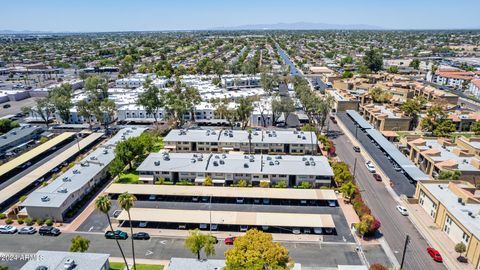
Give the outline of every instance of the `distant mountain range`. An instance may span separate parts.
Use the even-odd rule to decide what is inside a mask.
[[[0,35],[9,35],[26,34],[47,34],[52,32],[44,31],[39,31],[21,30],[0,30]]]
[[[212,28],[209,30],[382,30],[383,28],[378,26],[362,24],[332,24],[322,23],[300,22],[293,23],[287,23],[265,24],[258,24],[244,25],[225,27],[218,27]]]

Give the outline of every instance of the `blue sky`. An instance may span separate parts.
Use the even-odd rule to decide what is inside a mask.
[[[367,24],[392,29],[427,29],[480,28],[480,0],[317,0],[202,0],[84,0],[19,0],[17,1],[2,1],[1,7],[0,30],[70,31],[119,31],[142,30],[176,30],[203,29],[250,24],[305,22],[343,24]]]

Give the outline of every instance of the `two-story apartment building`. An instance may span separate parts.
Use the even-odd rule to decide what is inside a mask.
[[[361,105],[359,110],[363,117],[377,129],[380,131],[398,131],[409,130],[411,118],[406,116],[397,108],[393,106],[381,104],[375,104],[371,103],[369,104]]]
[[[295,155],[310,154],[317,154],[318,140],[315,133],[292,130],[255,129],[250,132],[246,130],[216,129],[199,130],[189,129],[176,129],[169,132],[169,134],[164,138],[165,148],[175,152],[201,152],[205,153],[214,152],[219,152],[240,151],[248,153],[266,154],[270,153],[279,154],[291,154]]]

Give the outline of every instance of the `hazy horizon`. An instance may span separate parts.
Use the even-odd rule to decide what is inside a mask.
[[[125,0],[86,1],[68,1],[52,0],[40,1],[27,0],[20,2],[2,2],[3,17],[0,23],[0,30],[43,32],[113,32],[136,31],[178,31],[238,28],[247,25],[267,25],[300,23],[345,26],[365,25],[373,29],[382,28],[382,30],[475,30],[480,28],[480,21],[477,12],[480,8],[480,1],[459,0],[454,2],[443,0],[432,0],[416,1],[412,0],[396,1],[387,1],[373,0],[363,1],[345,0],[341,2],[304,0],[297,1],[273,0],[256,1],[252,0],[234,1],[206,0],[202,1],[188,0],[170,2],[143,0],[133,2]]]

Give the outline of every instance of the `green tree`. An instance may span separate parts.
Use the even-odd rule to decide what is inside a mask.
[[[72,85],[67,83],[61,85],[52,89],[48,94],[53,106],[57,111],[64,123],[67,123],[70,119],[70,110],[73,105],[72,100],[72,96],[73,92]]]
[[[254,109],[253,102],[252,98],[248,98],[242,97],[238,100],[238,106],[236,110],[236,113],[240,122],[242,123],[242,129],[244,129],[247,127],[251,114]]]
[[[375,87],[369,90],[369,94],[372,98],[373,101],[377,103],[385,103],[390,101],[392,97],[392,93],[379,87]]]
[[[351,78],[352,78],[354,74],[352,73],[354,72],[348,71],[344,71],[342,74],[342,79]]]
[[[189,108],[192,122],[195,122],[195,106],[199,104],[201,101],[202,100],[199,92],[197,88],[193,87],[186,87],[185,89],[184,98],[186,99],[187,107]]]
[[[126,211],[128,215],[130,231],[131,235],[133,235],[133,229],[131,217],[130,213],[130,209],[135,206],[134,205],[136,200],[136,198],[134,195],[127,192],[120,194],[118,198],[118,203],[119,207]],[[137,269],[136,266],[136,261],[134,245],[134,240],[132,236],[131,238],[132,255],[133,261],[133,269]]]
[[[287,120],[290,114],[294,112],[295,112],[295,104],[292,98],[288,96],[285,97],[273,98],[271,104],[272,108],[273,120],[273,124],[277,124],[278,120],[283,113],[284,116],[284,120],[286,125],[287,124]]]
[[[192,253],[197,255],[197,259],[200,260],[200,254],[203,249],[206,256],[215,255],[215,246],[214,248],[215,241],[214,237],[210,234],[203,234],[199,229],[195,229],[190,231],[188,236],[185,241],[185,247],[191,251]]]
[[[480,135],[480,121],[477,121],[471,125],[470,130],[470,131],[475,133],[476,135]]]
[[[165,93],[152,83],[152,81],[149,77],[144,83],[143,86],[145,90],[143,93],[139,94],[137,102],[138,105],[143,106],[147,114],[153,115],[155,123],[157,123],[157,115],[159,110],[165,106],[164,97]]]
[[[111,202],[107,195],[100,195],[95,201],[95,206],[97,210],[105,214],[111,231],[114,231],[111,221],[109,212],[111,209]],[[127,270],[129,270],[129,267],[124,253],[117,238],[115,238],[116,243],[121,254],[125,264],[127,268]]]
[[[418,59],[414,59],[410,62],[409,67],[411,67],[415,69],[415,70],[419,70],[420,64],[420,60]]]
[[[133,72],[134,68],[134,60],[132,56],[130,55],[126,55],[120,64],[120,74],[125,75],[129,74],[129,73]]]
[[[111,123],[115,120],[116,106],[116,105],[112,100],[108,99],[105,99],[100,102],[98,109],[95,112],[97,120],[101,122],[107,131],[110,124]]]
[[[368,231],[369,229],[369,225],[364,221],[360,221],[359,223],[355,223],[354,226],[354,227],[359,234],[363,237]]]
[[[404,103],[400,106],[400,110],[406,114],[404,115],[406,115],[412,118],[410,125],[409,130],[413,130],[417,127],[418,123],[418,117],[422,109],[426,103],[426,99],[422,97],[416,97],[412,99],[409,99]]]
[[[383,66],[383,57],[380,50],[370,49],[371,50],[367,51],[363,59],[363,62],[366,67],[372,72],[377,72],[381,70]]]
[[[16,128],[20,126],[18,122],[10,120],[11,119],[0,119],[0,134],[6,133],[14,128]]]
[[[454,248],[455,250],[455,252],[459,253],[459,256],[462,256],[463,253],[466,252],[466,245],[462,242],[460,242],[456,244]]]
[[[399,71],[398,66],[391,66],[388,68],[388,72],[393,74],[397,74]]]
[[[71,239],[71,245],[69,251],[72,252],[85,252],[88,250],[90,242],[91,241],[78,235]]]
[[[456,126],[453,122],[453,121],[449,119],[445,119],[439,123],[433,131],[433,135],[437,137],[446,137],[452,135],[450,134],[456,131]]]
[[[246,232],[245,236],[237,237],[234,243],[234,247],[225,252],[225,270],[247,269],[252,270],[279,269],[292,269],[294,263],[291,258],[287,249],[278,242],[273,242],[272,235],[253,229]]]
[[[442,170],[439,172],[438,179],[443,180],[457,180],[460,178],[461,174],[461,172],[460,171]]]
[[[50,98],[48,97],[44,97],[46,98],[40,98],[35,101],[36,105],[30,109],[36,114],[40,116],[47,128],[48,129],[50,121],[51,118],[55,111],[55,108]]]
[[[123,163],[121,159],[117,158],[116,158],[109,164],[108,171],[110,174],[110,175],[114,177],[120,174],[124,169],[126,165],[127,164]]]
[[[93,75],[85,79],[84,87],[90,100],[98,99],[100,100],[104,99],[108,97],[108,80],[105,76],[101,76]]]
[[[339,189],[340,192],[349,199],[349,201],[350,203],[356,191],[356,186],[353,184],[354,183],[350,181],[342,185]]]
[[[86,120],[88,121],[89,127],[91,130],[92,126],[92,121],[95,114],[96,106],[95,107],[95,102],[88,102],[85,100],[82,100],[78,101],[76,106],[77,108],[78,115],[82,117]]]

